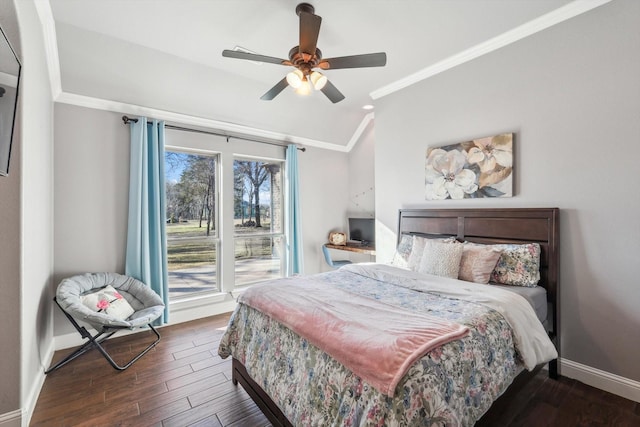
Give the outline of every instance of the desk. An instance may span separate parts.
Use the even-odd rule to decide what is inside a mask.
[[[376,256],[375,247],[371,246],[365,246],[357,244],[338,245],[326,244],[325,245],[327,248],[332,249],[364,254]]]

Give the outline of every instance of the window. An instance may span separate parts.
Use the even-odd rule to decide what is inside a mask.
[[[196,293],[219,291],[218,255],[220,246],[218,227],[218,155],[193,154],[166,150],[165,154],[167,254],[170,298],[174,299],[192,295]]]
[[[283,162],[261,159],[244,159],[236,158],[233,163],[234,173],[234,232],[235,264],[235,285],[245,285],[259,281],[283,276],[283,258],[284,248],[283,225],[283,191],[282,180]]]
[[[226,307],[234,302],[233,290],[259,281],[284,276],[286,272],[285,242],[283,234],[285,230],[283,192],[285,154],[283,147],[235,140],[231,142],[226,138],[207,134],[167,129],[165,145],[165,166],[167,209],[166,222],[170,304],[172,313],[180,313],[181,319],[202,315],[209,310],[219,310],[213,306]]]

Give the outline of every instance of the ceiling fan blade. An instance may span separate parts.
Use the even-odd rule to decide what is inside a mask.
[[[224,57],[249,60],[260,62],[277,64],[284,65],[292,65],[290,61],[274,57],[243,52],[239,51],[229,50],[223,50],[222,55]]]
[[[345,98],[345,97],[329,80],[321,90],[331,101],[332,103],[336,103],[339,102]]]
[[[301,54],[305,53],[313,56],[316,52],[317,42],[321,24],[322,18],[314,14],[301,11],[299,14],[300,18],[300,26],[299,30],[300,34],[299,47],[299,51]]]
[[[318,65],[318,67],[325,70],[330,69],[358,68],[371,67],[378,67],[386,65],[386,53],[381,52],[379,53],[375,53],[340,57],[323,59]]]
[[[271,100],[273,99],[288,86],[287,82],[286,77],[285,77],[261,97],[260,99],[265,100]]]

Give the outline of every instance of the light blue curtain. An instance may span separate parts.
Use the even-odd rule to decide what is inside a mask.
[[[286,184],[286,210],[288,219],[286,232],[287,250],[287,276],[303,273],[303,248],[299,194],[298,163],[297,146],[292,144],[287,146],[285,168]]]
[[[168,322],[168,282],[165,226],[166,205],[165,196],[164,149],[164,122],[155,120],[150,122],[144,117],[140,117],[137,122],[130,122],[131,139],[128,232],[127,241],[125,274],[133,277],[150,286],[163,300],[165,304],[164,314],[155,322],[159,324]]]

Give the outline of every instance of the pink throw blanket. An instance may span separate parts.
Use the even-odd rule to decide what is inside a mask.
[[[382,393],[393,397],[397,384],[416,360],[438,346],[465,336],[469,329],[465,326],[424,314],[416,313],[369,298],[355,294],[306,278],[297,277],[275,281],[251,287],[240,296],[239,301],[262,312],[286,326],[335,359]]]

